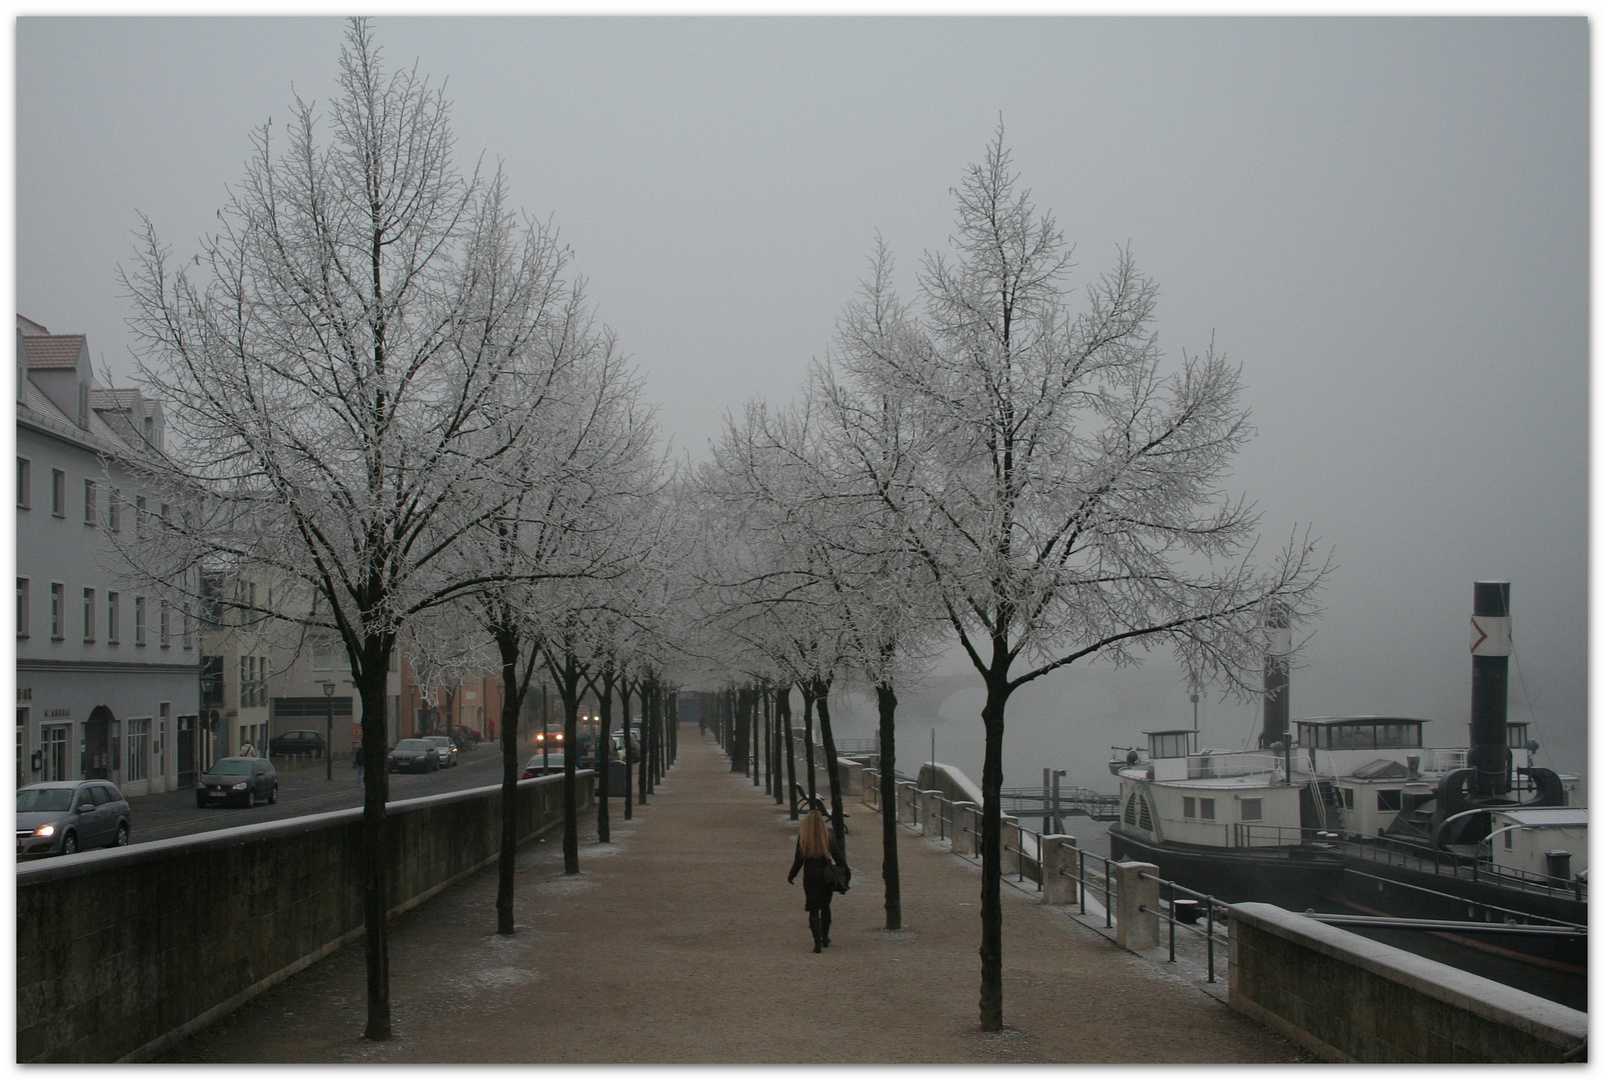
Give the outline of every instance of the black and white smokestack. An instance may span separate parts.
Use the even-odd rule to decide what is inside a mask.
[[[1291,639],[1287,607],[1279,602],[1266,606],[1264,627],[1265,639],[1263,714],[1260,749],[1267,748],[1278,742],[1288,746],[1289,704],[1287,658],[1291,650]]]
[[[1511,649],[1511,629],[1509,611],[1510,584],[1506,582],[1475,582],[1471,640],[1472,672],[1469,766],[1475,770],[1474,793],[1483,797],[1504,797],[1511,789],[1511,755],[1508,745],[1507,714],[1508,659]]]

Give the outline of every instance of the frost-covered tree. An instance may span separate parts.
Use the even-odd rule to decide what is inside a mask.
[[[524,444],[545,375],[536,344],[547,312],[554,248],[543,229],[515,221],[501,176],[462,175],[454,165],[447,101],[415,70],[387,71],[367,20],[354,19],[339,60],[339,91],[323,115],[298,98],[283,136],[270,122],[253,135],[254,154],[195,259],[174,261],[147,219],[137,263],[125,275],[146,383],[169,403],[173,465],[147,479],[185,511],[174,515],[167,552],[173,563],[262,568],[291,584],[277,594],[314,596],[311,624],[344,646],[362,708],[362,752],[371,763],[386,757],[386,680],[403,626],[416,614],[481,589],[487,581],[460,577],[450,556],[465,536],[508,513],[504,462]],[[369,1039],[390,1037],[387,919],[386,771],[366,770],[363,843]],[[159,569],[171,580],[182,580],[170,564]],[[262,616],[285,615],[262,603]]]
[[[1083,659],[1135,662],[1142,651],[1169,645],[1196,679],[1218,679],[1242,688],[1260,650],[1258,631],[1265,603],[1280,600],[1295,617],[1308,614],[1324,570],[1305,535],[1262,566],[1252,558],[1258,516],[1250,503],[1227,497],[1218,486],[1231,459],[1250,434],[1236,370],[1211,351],[1166,365],[1151,328],[1157,289],[1122,251],[1115,267],[1088,288],[1084,308],[1073,314],[1064,283],[1071,265],[1061,232],[1019,186],[1000,132],[956,191],[958,211],[951,253],[926,256],[919,277],[918,310],[898,299],[883,255],[863,297],[844,318],[834,360],[856,393],[857,408],[838,411],[847,446],[924,568],[953,636],[984,682],[981,1027],[1001,1030],[1000,797],[1006,704],[1017,688]],[[888,429],[882,405],[894,408],[898,422]]]

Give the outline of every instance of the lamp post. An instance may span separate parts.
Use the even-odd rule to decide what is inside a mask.
[[[324,752],[326,767],[326,779],[332,782],[332,732],[333,710],[333,697],[336,687],[333,681],[322,683],[322,689],[327,703],[327,717],[326,738]]]

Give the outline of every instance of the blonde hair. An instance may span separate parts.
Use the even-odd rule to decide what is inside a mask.
[[[803,818],[799,829],[798,842],[804,858],[828,858],[830,854],[830,839],[826,819],[820,811],[812,810]]]

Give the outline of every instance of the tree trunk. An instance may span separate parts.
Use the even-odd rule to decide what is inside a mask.
[[[631,727],[630,699],[631,693],[630,682],[626,680],[621,686],[622,723],[625,734],[624,741],[624,755],[625,769],[624,816],[625,820],[633,820],[633,790],[632,783],[635,764],[634,747],[635,739]]]
[[[829,684],[821,679],[817,686],[816,700],[827,775],[830,787],[832,825],[838,849],[844,859],[846,851],[846,833],[844,809],[842,800],[838,756],[836,752],[828,704]]]
[[[879,721],[879,775],[883,851],[882,876],[885,888],[886,930],[901,929],[900,872],[897,849],[898,833],[896,814],[895,733],[894,722],[897,699],[893,688],[885,683],[876,686]]]
[[[795,753],[789,697],[790,689],[789,684],[778,687],[776,694],[776,707],[777,721],[783,725],[782,739],[786,770],[786,785],[790,820],[795,821],[799,819],[798,806]]]
[[[595,756],[598,775],[597,799],[598,811],[598,843],[610,843],[610,828],[608,798],[610,783],[609,759],[612,699],[615,676],[610,664],[603,672],[601,682],[601,691],[598,696],[599,718],[598,744]]]
[[[999,1031],[1003,1029],[1002,992],[1002,912],[1000,902],[1001,858],[1001,827],[1000,794],[1003,778],[1002,760],[1005,704],[1009,693],[1006,682],[988,679],[987,698],[982,714],[985,732],[985,746],[982,776],[982,870],[981,909],[982,937],[980,950],[981,964],[980,1023],[981,1031]]]
[[[496,636],[501,660],[503,692],[501,715],[500,745],[502,760],[501,811],[501,834],[498,864],[497,917],[497,934],[508,935],[514,934],[514,881],[518,830],[517,811],[517,784],[520,776],[517,739],[520,715],[527,688],[527,681],[521,683],[518,676],[519,644],[515,635],[503,629]]]
[[[816,776],[813,733],[813,720],[814,694],[810,684],[804,680],[800,687],[802,693],[804,706],[804,749],[807,778],[807,794],[810,801],[817,799]]]
[[[578,711],[580,692],[580,667],[573,654],[566,654],[563,659],[563,669],[560,675],[554,672],[564,711],[564,751],[563,788],[564,810],[563,849],[565,874],[579,874],[577,800],[577,776]]]
[[[388,801],[388,755],[386,693],[391,641],[368,643],[365,658],[353,675],[362,706],[362,740],[364,767],[364,805],[362,830],[363,894],[367,988],[367,1020],[364,1036],[372,1040],[389,1040],[392,1036],[388,957],[388,902],[390,894],[390,873],[386,805]]]

